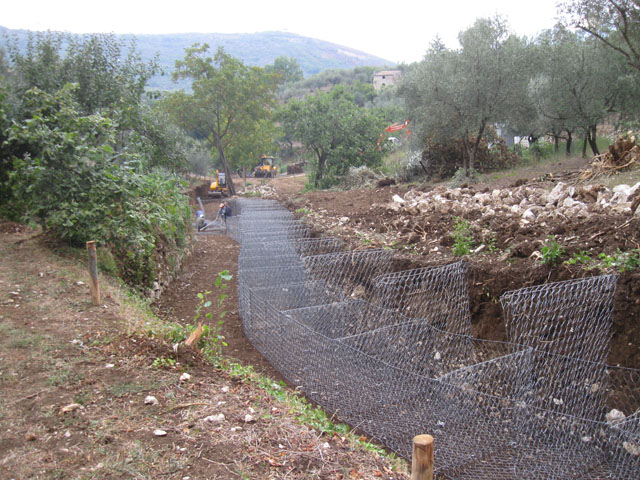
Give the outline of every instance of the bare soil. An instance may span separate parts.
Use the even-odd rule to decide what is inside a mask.
[[[391,460],[361,446],[357,438],[324,433],[300,422],[299,412],[280,402],[254,383],[209,364],[198,351],[179,344],[176,351],[171,344],[148,334],[169,321],[192,323],[198,292],[211,291],[218,272],[226,268],[235,274],[237,267],[237,245],[225,236],[199,237],[193,254],[180,275],[154,308],[159,320],[143,310],[117,283],[101,278],[102,305],[92,305],[83,253],[54,246],[42,235],[20,224],[0,221],[0,431],[0,478],[7,479],[293,479],[408,479],[404,462]],[[278,385],[278,375],[244,338],[237,312],[237,292],[232,281],[223,310],[229,311],[224,323],[228,355],[271,376],[273,384]],[[182,373],[189,373],[190,379],[181,379]]]
[[[640,248],[640,217],[627,214],[609,214],[593,215],[585,219],[558,219],[542,228],[522,226],[515,218],[495,219],[488,225],[471,213],[464,216],[475,233],[489,230],[495,233],[495,251],[469,255],[465,257],[470,267],[469,287],[473,334],[481,339],[506,340],[506,333],[499,298],[504,292],[549,282],[580,278],[609,272],[600,269],[586,270],[580,266],[561,263],[553,266],[542,262],[538,253],[551,234],[565,247],[564,260],[581,251],[592,253],[623,251]],[[449,262],[459,258],[452,255],[454,214],[412,216],[391,211],[385,207],[396,194],[403,195],[411,188],[423,191],[446,188],[446,184],[404,185],[356,189],[345,191],[317,191],[301,194],[305,178],[281,176],[268,182],[276,191],[276,197],[292,211],[296,211],[314,226],[314,234],[340,237],[352,248],[391,247],[396,250],[395,269],[402,270]],[[640,270],[620,272],[614,305],[612,335],[609,364],[640,369]],[[581,168],[585,168],[585,159],[572,158],[563,161],[537,164],[504,174],[485,175],[481,183],[462,186],[471,194],[524,185],[541,186],[550,190],[560,181],[575,183]],[[605,183],[610,186],[620,183],[634,184],[640,177],[636,170],[617,178],[600,178],[589,183]]]
[[[241,380],[206,362],[199,352],[179,346],[176,353],[169,343],[144,333],[156,323],[151,314],[142,314],[119,284],[103,279],[103,303],[92,306],[83,254],[52,245],[43,235],[22,225],[0,221],[0,430],[0,479],[125,478],[212,479],[252,478],[297,479],[408,479],[404,465],[368,451],[338,435],[328,435],[300,423],[293,412],[251,382]],[[530,255],[551,232],[569,239],[571,252],[593,248],[610,251],[640,247],[640,226],[637,219],[612,214],[582,222],[557,224],[540,231],[506,221],[490,226],[497,234],[497,253],[468,255],[473,331],[480,338],[505,339],[499,296],[507,290],[599,273],[565,265],[550,267]],[[287,208],[305,215],[317,235],[341,236],[353,248],[376,246],[376,234],[395,242],[397,270],[451,261],[452,214],[417,219],[407,224],[398,224],[399,216],[382,207],[396,194],[405,194],[409,188],[432,189],[437,185],[392,186],[344,191],[302,193],[305,176],[261,180]],[[225,304],[213,315],[227,310],[222,331],[228,344],[224,355],[267,375],[277,383],[282,378],[246,340],[238,313],[236,284],[238,244],[224,235],[198,236],[192,253],[178,276],[151,308],[162,322],[192,323],[200,292],[215,291],[213,283],[219,271],[227,269],[234,275]],[[640,272],[636,271],[620,274],[614,312],[613,342],[609,362],[640,369]],[[578,162],[540,165],[467,187],[475,192],[525,183],[546,183],[551,189],[557,180],[580,167]],[[365,245],[355,231],[369,231],[374,245]],[[206,205],[207,217],[214,217],[217,203]],[[155,396],[158,405],[145,404],[146,396]],[[205,184],[194,191],[194,197],[207,191]],[[191,375],[190,380],[179,380],[184,371]],[[154,430],[163,430],[167,435],[156,436]],[[410,233],[422,232],[417,240]],[[224,419],[210,421],[221,413]]]

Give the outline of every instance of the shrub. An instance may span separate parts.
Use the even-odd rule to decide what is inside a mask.
[[[156,265],[159,259],[175,267],[188,243],[190,212],[187,196],[183,195],[184,185],[177,177],[162,170],[147,171],[143,155],[115,150],[116,129],[110,118],[102,115],[82,115],[72,97],[73,86],[68,86],[53,96],[35,89],[30,91],[27,101],[31,106],[31,118],[11,127],[7,142],[14,152],[25,152],[22,156],[13,155],[14,168],[9,177],[11,192],[10,207],[27,222],[40,224],[46,232],[74,246],[84,246],[86,241],[95,240],[113,253],[119,274],[130,285],[143,289],[150,287],[156,278]]]
[[[474,243],[471,227],[468,221],[459,217],[455,217],[454,222],[454,231],[451,235],[454,241],[452,251],[455,256],[461,256],[469,254]]]
[[[556,241],[554,236],[548,236],[547,242],[543,246],[541,250],[542,258],[542,262],[549,265],[555,265],[559,262],[565,251],[564,247],[563,247]]]

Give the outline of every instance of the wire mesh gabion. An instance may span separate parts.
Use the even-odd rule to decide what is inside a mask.
[[[277,203],[238,199],[234,207],[238,213],[231,233],[240,243],[238,283],[243,328],[251,343],[293,384],[338,418],[371,435],[406,459],[411,456],[411,440],[416,434],[429,433],[435,436],[436,473],[447,479],[640,479],[640,371],[605,365],[611,331],[611,312],[617,277],[608,275],[575,281],[554,283],[505,293],[501,298],[509,340],[505,342],[482,340],[472,337],[466,265],[463,261],[402,272],[392,272],[392,251],[375,249],[343,251],[339,239],[311,238],[309,227],[293,218]]]

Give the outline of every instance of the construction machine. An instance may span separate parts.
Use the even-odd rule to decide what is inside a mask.
[[[277,173],[277,167],[274,163],[274,158],[271,156],[261,155],[259,164],[254,168],[253,173],[253,177],[276,177]]]
[[[216,179],[210,183],[208,195],[210,197],[219,197],[228,196],[228,187],[226,179],[225,172],[223,171],[216,170]]]

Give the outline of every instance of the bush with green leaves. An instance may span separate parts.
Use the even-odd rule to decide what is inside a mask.
[[[8,185],[13,193],[8,206],[14,216],[28,222],[39,224],[47,232],[74,246],[83,246],[86,241],[95,240],[113,252],[117,262],[120,276],[133,286],[144,289],[151,286],[156,277],[156,261],[160,258],[171,266],[177,267],[188,241],[191,212],[187,198],[183,193],[185,186],[178,178],[163,170],[148,171],[147,158],[140,154],[114,150],[117,128],[108,116],[99,114],[83,115],[72,95],[75,86],[68,85],[54,95],[35,89],[29,91],[24,102],[29,105],[30,115],[23,123],[14,123],[9,130],[7,143],[13,152],[27,152],[21,156],[14,155]]]
[[[469,254],[474,244],[473,233],[472,235],[471,226],[467,220],[459,217],[454,217],[454,231],[451,235],[454,241],[452,251],[455,256],[461,256]]]
[[[558,264],[565,251],[564,247],[558,243],[553,235],[550,235],[547,240],[547,242],[543,245],[541,250],[542,258],[542,263],[549,265],[554,265]]]
[[[210,308],[214,304],[209,298],[213,291],[198,292],[197,297],[199,301],[195,308],[192,324],[168,323],[151,323],[146,330],[146,334],[153,338],[159,337],[163,338],[172,344],[177,344],[187,340],[192,333],[198,328],[202,329],[197,345],[210,360],[215,363],[219,361],[223,347],[228,346],[222,333],[222,328],[227,311],[222,309],[228,295],[224,292],[227,288],[227,282],[233,278],[227,269],[219,272],[214,283],[214,288],[219,292],[216,300],[219,311],[218,318],[214,320],[214,315]],[[206,325],[203,321],[203,317],[209,321]]]

